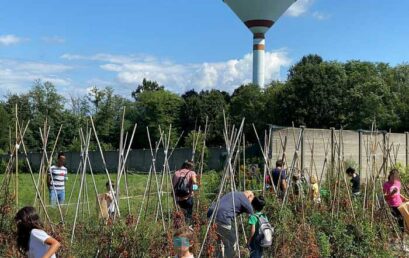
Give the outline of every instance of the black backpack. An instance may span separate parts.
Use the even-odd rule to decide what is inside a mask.
[[[188,171],[183,177],[179,177],[176,183],[174,188],[175,192],[175,195],[178,197],[184,197],[188,196],[191,192],[190,188],[189,183],[186,177],[192,171]]]

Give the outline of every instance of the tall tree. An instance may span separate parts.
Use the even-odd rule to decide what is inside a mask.
[[[252,124],[254,124],[257,130],[261,130],[266,128],[270,122],[265,120],[264,114],[266,107],[266,100],[263,93],[262,89],[258,85],[252,84],[249,84],[241,86],[234,91],[231,98],[230,109],[230,114],[233,122],[238,126],[244,116],[245,120],[244,131],[248,140],[254,140],[255,138],[254,130]]]
[[[164,90],[164,86],[159,85],[156,81],[151,81],[144,78],[142,82],[142,84],[138,85],[137,89],[136,90],[132,92],[132,97],[136,100],[138,99],[138,95],[143,92],[148,91],[159,91]]]
[[[280,107],[278,111],[280,124],[288,126],[293,122],[297,125],[305,125],[311,127],[323,127],[340,126],[346,123],[345,110],[346,75],[342,64],[335,62],[324,62],[321,57],[314,55],[310,55],[300,59],[302,60],[290,68],[287,84],[285,88],[281,91],[277,99]]]
[[[158,140],[160,136],[159,127],[166,131],[172,124],[172,141],[176,141],[176,139],[179,135],[180,131],[180,111],[182,107],[183,101],[181,97],[167,90],[161,90],[157,91],[144,91],[138,94],[137,100],[133,105],[133,116],[126,116],[130,121],[138,123],[138,133],[136,139],[136,145],[139,147],[149,147],[146,135],[146,127],[150,127],[150,134],[153,141]]]

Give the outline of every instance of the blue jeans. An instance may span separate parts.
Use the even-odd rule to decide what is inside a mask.
[[[263,248],[258,245],[254,239],[253,240],[252,242],[251,240],[250,247],[250,258],[262,258],[263,256]]]
[[[57,202],[57,198],[58,198],[58,202],[59,204],[63,204],[65,200],[65,190],[58,190],[50,189],[49,192],[51,206],[55,206]]]

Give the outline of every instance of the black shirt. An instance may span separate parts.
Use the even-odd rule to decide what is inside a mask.
[[[353,176],[350,182],[352,183],[352,193],[356,193],[360,192],[360,177],[359,175],[355,175],[355,177]]]

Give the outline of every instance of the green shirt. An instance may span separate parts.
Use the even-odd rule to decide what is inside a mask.
[[[256,235],[258,231],[260,225],[259,220],[257,217],[257,216],[262,217],[266,219],[267,219],[266,215],[265,215],[261,212],[256,212],[255,214],[251,215],[250,216],[248,222],[251,225],[255,225]]]

